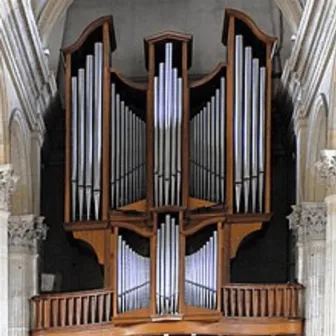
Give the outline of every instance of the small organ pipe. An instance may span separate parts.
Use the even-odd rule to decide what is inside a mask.
[[[120,118],[121,113],[120,108],[121,108],[120,95],[116,93],[116,107],[115,111],[116,115],[115,118],[116,122],[115,126],[115,131],[116,137],[115,135],[116,145],[116,152],[118,156],[119,159],[115,161],[115,176],[116,180],[115,185],[115,205],[117,209],[121,204],[120,203],[120,154],[119,154],[121,150],[121,116]]]
[[[176,188],[177,168],[177,162],[176,158],[177,152],[177,134],[178,114],[177,107],[178,101],[177,102],[178,97],[177,88],[178,72],[175,67],[172,72],[172,96],[173,100],[172,117],[172,128],[171,141],[172,145],[171,162],[171,204],[176,204]]]
[[[85,132],[86,136],[85,151],[85,184],[86,206],[86,217],[88,221],[90,218],[91,209],[92,189],[92,181],[93,151],[93,56],[89,54],[86,58],[86,68],[85,72],[86,76],[85,87],[85,104]]]
[[[84,196],[84,188],[85,166],[84,162],[85,148],[85,99],[84,95],[85,89],[85,69],[79,69],[78,74],[78,82],[79,80],[78,87],[78,121],[79,128],[78,141],[78,191],[79,213],[79,220],[83,220]]]
[[[251,171],[250,172],[251,160],[251,90],[252,78],[251,74],[252,62],[252,47],[245,47],[244,82],[244,143],[244,149],[243,153],[244,163],[244,206],[245,212],[248,212],[249,208],[250,185]]]
[[[159,100],[158,93],[159,95],[158,82],[158,76],[154,77],[154,182],[155,206],[159,205],[157,204],[159,196],[159,187],[158,178],[159,164],[158,160],[159,156],[159,115],[158,116],[159,110]]]
[[[122,100],[120,106],[120,145],[121,149],[119,154],[120,156],[120,199],[119,201],[121,205],[124,205],[124,187],[125,167],[125,117],[126,113],[125,112],[125,104],[124,100]]]
[[[164,204],[169,206],[170,202],[169,200],[170,190],[170,179],[171,175],[170,171],[171,139],[171,125],[172,121],[171,119],[172,115],[171,106],[172,108],[171,99],[172,85],[171,81],[172,77],[172,44],[168,42],[165,46],[165,119],[165,130],[164,151],[165,155],[164,162]]]
[[[217,203],[221,203],[221,194],[220,187],[221,189],[220,176],[220,169],[221,163],[224,159],[224,157],[221,157],[220,152],[220,137],[222,136],[221,131],[221,126],[220,105],[220,90],[216,88],[215,95],[215,131],[214,129],[215,135],[215,150],[214,154],[215,158],[215,199]]]
[[[159,180],[159,197],[158,204],[159,206],[163,205],[164,183],[163,179],[164,177],[164,130],[165,122],[164,117],[165,119],[164,90],[164,79],[165,81],[164,74],[165,76],[164,67],[164,63],[160,63],[159,66],[159,117],[158,115],[159,123],[159,174],[158,172]]]
[[[221,134],[220,150],[221,164],[221,199],[222,203],[225,203],[225,171],[226,173],[225,166],[226,163],[225,158],[225,148],[226,142],[225,144],[226,134],[226,128],[225,115],[226,111],[225,106],[226,108],[225,102],[226,98],[225,91],[225,78],[221,76],[220,83],[220,112],[221,118],[220,122],[221,130],[220,134]]]
[[[182,118],[183,105],[182,107],[183,101],[183,89],[182,78],[178,78],[177,83],[177,103],[178,101],[177,109],[177,196],[176,205],[181,205],[181,191],[182,185],[181,187],[182,181],[182,154],[181,149],[182,143],[181,139],[182,135],[182,124],[183,116]]]
[[[102,145],[102,98],[103,59],[103,43],[95,43],[94,62],[94,119],[94,147],[95,149],[93,153],[93,182],[94,198],[95,220],[99,219],[100,209],[101,183]]]
[[[116,142],[116,92],[116,88],[115,83],[112,83],[111,86],[111,173],[111,204],[113,208],[115,205],[115,187],[116,179],[115,174],[116,170],[115,167],[117,159]]]
[[[211,106],[210,123],[211,137],[210,148],[211,146],[209,153],[210,151],[211,158],[210,163],[211,170],[210,175],[211,173],[210,182],[211,192],[210,199],[213,201],[217,200],[216,199],[216,185],[215,180],[216,176],[215,173],[216,165],[215,167],[216,161],[216,157],[215,159],[216,151],[216,146],[215,139],[216,141],[215,132],[216,111],[215,108],[215,96],[212,96],[210,102]]]
[[[261,66],[260,71],[260,76],[259,109],[259,166],[259,211],[262,212],[263,210],[263,200],[264,184],[265,162],[265,157],[266,135],[266,77],[266,68]]]
[[[253,59],[252,64],[252,137],[251,135],[252,143],[252,163],[251,161],[252,169],[252,179],[251,183],[252,189],[252,212],[256,212],[257,189],[258,179],[258,130],[259,116],[258,118],[259,110],[259,59]]]
[[[72,186],[72,220],[74,221],[76,220],[77,206],[77,181],[78,183],[77,176],[77,171],[78,167],[77,163],[78,157],[77,159],[78,152],[77,143],[78,139],[77,135],[78,121],[78,87],[77,89],[78,82],[77,77],[72,77],[72,135],[72,172],[71,176]]]
[[[243,79],[243,37],[240,35],[236,36],[235,51],[235,95],[234,128],[234,156],[235,188],[236,208],[239,213],[240,209],[240,205],[242,186],[242,155],[243,151],[242,142],[242,105],[243,97],[242,93],[243,87],[242,83]]]

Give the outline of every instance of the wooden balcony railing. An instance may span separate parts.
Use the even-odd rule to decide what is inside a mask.
[[[223,288],[223,313],[224,317],[239,317],[256,318],[260,317],[269,318],[287,318],[292,319],[301,317],[301,294],[303,287],[297,284],[272,284],[268,285],[254,284],[229,284]]]
[[[35,318],[35,324],[34,329],[37,330],[52,328],[57,328],[82,326],[107,323],[111,321],[112,313],[112,298],[113,292],[104,290],[95,290],[82,292],[53,294],[37,296],[32,299],[33,311]]]
[[[84,327],[90,325],[100,325],[112,323],[113,292],[108,290],[93,290],[82,292],[51,294],[38,296],[32,299],[34,322],[33,329],[36,331],[57,328],[74,327]],[[257,318],[278,318],[292,320],[301,318],[301,295],[303,286],[295,284],[271,284],[267,285],[257,284],[229,284],[223,288],[222,314],[224,318]]]

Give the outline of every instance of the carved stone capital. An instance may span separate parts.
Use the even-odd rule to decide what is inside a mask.
[[[9,212],[11,209],[11,197],[16,185],[18,178],[14,173],[11,165],[7,164],[9,165],[0,165],[0,210]]]
[[[336,150],[332,149],[325,149],[321,151],[320,160],[316,163],[316,167],[319,173],[319,175],[320,179],[328,185],[328,187],[335,185],[336,181]]]
[[[296,237],[298,243],[302,243],[306,241],[314,241],[325,240],[326,229],[327,215],[327,207],[325,203],[321,203],[305,202],[300,205],[296,205],[292,206],[293,211],[287,218],[289,221],[289,227],[292,231]]]
[[[39,241],[46,239],[47,233],[47,227],[44,223],[44,217],[37,217],[34,215],[24,215],[20,216],[10,216],[8,224],[8,242],[10,249],[29,250],[33,250],[37,245]]]

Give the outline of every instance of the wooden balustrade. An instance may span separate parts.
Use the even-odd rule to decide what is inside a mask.
[[[223,305],[222,309],[225,317],[240,317],[255,318],[259,317],[270,318],[301,318],[301,294],[303,287],[297,284],[271,284],[267,285],[255,284],[229,284],[223,288]]]
[[[113,292],[105,290],[94,290],[89,291],[70,293],[62,293],[43,295],[32,298],[33,312],[35,319],[35,324],[34,329],[37,330],[52,328],[72,327],[107,323],[111,321],[112,315],[112,298]]]

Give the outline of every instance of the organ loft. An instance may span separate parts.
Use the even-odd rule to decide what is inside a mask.
[[[193,36],[171,30],[144,38],[144,54],[148,76],[145,83],[135,83],[123,76],[114,66],[114,52],[117,48],[112,17],[101,17],[89,25],[75,43],[64,49],[66,100],[66,133],[64,227],[77,238],[88,242],[94,249],[100,262],[104,267],[104,289],[80,293],[42,295],[32,300],[36,319],[34,335],[74,334],[81,335],[89,326],[92,335],[157,335],[161,334],[246,335],[302,335],[301,284],[248,284],[231,282],[230,263],[243,239],[260,228],[272,217],[271,200],[271,127],[272,61],[276,40],[262,32],[248,15],[237,10],[227,9],[224,15],[222,41],[224,58],[212,72],[197,80],[190,79],[188,71],[192,64]]]

